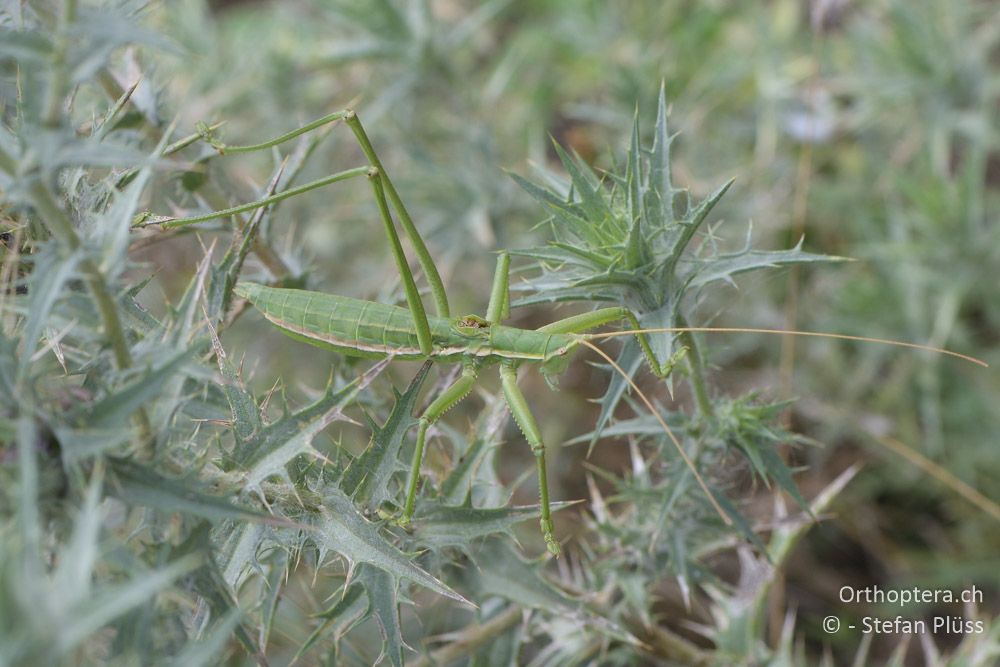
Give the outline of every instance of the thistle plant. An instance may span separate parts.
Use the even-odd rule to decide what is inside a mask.
[[[143,3],[0,3],[0,560],[0,665],[69,664],[536,664],[785,664],[804,661],[803,632],[789,611],[777,642],[768,640],[764,609],[794,546],[828,513],[855,470],[801,493],[779,448],[809,440],[780,425],[781,403],[761,391],[740,394],[714,382],[719,349],[710,335],[659,329],[714,325],[704,305],[747,272],[839,259],[802,249],[759,250],[749,244],[732,253],[714,232],[715,209],[728,183],[698,202],[674,181],[665,94],[661,91],[648,148],[637,115],[620,164],[602,172],[557,144],[561,169],[540,169],[536,180],[512,176],[536,204],[485,201],[502,192],[471,149],[448,167],[404,176],[399,161],[367,156],[378,136],[352,154],[326,118],[297,128],[283,116],[280,136],[239,144],[219,122],[168,124],[179,104],[156,74],[174,43],[156,32]],[[410,180],[433,192],[437,183],[462,182],[463,194],[437,207],[442,238],[497,210],[535,210],[552,241],[514,252],[517,300],[494,299],[489,318],[460,318],[472,335],[512,306],[570,305],[585,319],[611,306],[633,313],[625,327],[658,330],[624,337],[589,434],[574,431],[570,442],[619,453],[625,473],[591,462],[573,470],[587,485],[583,504],[554,482],[551,507],[563,556],[548,559],[537,532],[544,504],[519,504],[536,468],[509,417],[510,370],[501,391],[487,383],[438,421],[416,418],[464,374],[432,359],[400,369],[399,360],[348,360],[294,343],[294,369],[254,360],[269,327],[241,298],[240,281],[341,294],[349,287],[327,277],[289,228],[301,203],[322,202],[322,224],[377,226],[382,202],[340,192],[383,193],[393,220],[402,220]],[[433,15],[430,3],[385,1],[371,12],[343,10],[340,24],[364,35],[323,64],[335,70],[347,57],[367,66],[376,56],[389,58],[387,90],[372,104],[388,118],[399,101],[454,86],[456,56],[492,21],[505,26],[516,3],[491,3],[454,21]],[[994,623],[954,648],[955,664],[987,664],[1000,642]],[[796,505],[748,506],[740,482],[751,476],[788,494]],[[348,175],[330,176],[327,147],[368,160]],[[409,467],[422,429],[428,443],[416,485]],[[406,288],[384,282],[383,306],[411,300]],[[166,231],[155,224],[219,212],[228,214]],[[243,166],[255,157],[271,171],[248,186]],[[407,40],[404,49],[386,50],[379,22]],[[514,224],[495,236],[525,247],[527,235]],[[878,663],[862,645],[856,663]],[[431,236],[427,251],[436,257],[443,244]],[[407,70],[414,49],[427,56]]]
[[[635,329],[674,329],[690,327],[691,318],[712,287],[734,284],[738,274],[781,266],[836,261],[842,259],[802,251],[802,239],[789,250],[765,251],[752,248],[749,225],[745,247],[735,252],[722,252],[714,234],[704,227],[713,209],[732,182],[724,183],[700,203],[691,201],[687,192],[672,183],[670,164],[671,135],[667,125],[667,101],[661,87],[651,148],[641,148],[638,114],[634,123],[623,171],[599,175],[582,160],[556,144],[555,149],[570,179],[566,181],[551,173],[545,174],[548,185],[535,183],[515,175],[520,185],[545,207],[554,239],[545,246],[516,251],[517,255],[534,259],[536,270],[518,288],[529,294],[513,302],[514,307],[553,302],[624,303],[636,316]],[[643,354],[665,376],[672,392],[674,369],[680,366],[696,403],[693,416],[676,413],[667,417],[684,424],[692,439],[685,447],[691,452],[717,455],[732,447],[746,456],[763,479],[773,479],[801,502],[789,471],[775,451],[777,444],[795,439],[777,426],[778,405],[756,405],[753,395],[738,399],[712,396],[706,372],[706,359],[696,333],[667,331],[626,342],[616,363],[632,376],[638,371]],[[597,439],[611,420],[629,385],[619,374],[610,378],[592,441]],[[644,434],[646,419],[634,420],[632,430],[616,427],[614,435]],[[670,486],[681,489],[689,480],[685,471],[678,470]]]

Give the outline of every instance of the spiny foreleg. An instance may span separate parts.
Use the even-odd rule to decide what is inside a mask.
[[[659,378],[665,378],[671,373],[677,362],[684,352],[684,348],[661,363],[656,356],[649,342],[647,335],[648,331],[641,329],[638,318],[629,309],[622,307],[609,307],[588,312],[566,318],[541,327],[537,330],[548,333],[560,333],[581,334],[604,325],[617,322],[627,322],[632,328],[630,332],[637,338],[643,353],[652,372]],[[693,347],[693,339],[688,345]],[[682,330],[679,335],[685,335]]]

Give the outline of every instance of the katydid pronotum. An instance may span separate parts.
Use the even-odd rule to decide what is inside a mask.
[[[402,284],[408,308],[310,291],[277,288],[248,282],[237,283],[235,293],[251,302],[271,323],[293,338],[355,357],[421,360],[462,365],[461,375],[418,416],[416,441],[406,486],[406,498],[397,523],[406,526],[412,520],[428,430],[442,415],[470,393],[482,368],[498,365],[504,398],[536,457],[540,502],[540,526],[548,552],[558,556],[561,548],[554,535],[545,462],[545,445],[538,425],[517,383],[517,369],[524,364],[537,365],[546,376],[561,372],[568,362],[568,355],[580,345],[591,348],[620,373],[657,420],[724,522],[730,522],[677,438],[648,399],[629,376],[592,341],[619,336],[636,336],[651,370],[661,379],[671,372],[672,360],[660,364],[645,335],[650,333],[749,332],[848,339],[935,351],[985,365],[975,358],[930,346],[882,339],[804,331],[712,327],[640,328],[637,317],[624,307],[608,307],[562,319],[532,331],[502,324],[509,315],[509,254],[499,253],[485,318],[473,314],[452,318],[441,277],[414,223],[380,161],[357,115],[348,109],[324,117],[270,141],[250,146],[228,147],[215,140],[206,128],[200,132],[221,153],[248,152],[272,147],[330,122],[344,121],[353,132],[369,164],[357,167],[236,207],[184,218],[144,217],[135,226],[159,225],[169,229],[258,209],[327,184],[364,175],[369,179]],[[428,317],[393,219],[393,209],[412,246],[435,303],[437,315]],[[588,331],[615,322],[628,322],[629,330],[593,334]]]

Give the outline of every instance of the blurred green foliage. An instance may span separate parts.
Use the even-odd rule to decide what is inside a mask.
[[[575,363],[552,394],[535,377],[524,380],[549,442],[580,444],[550,453],[554,498],[590,500],[555,514],[571,553],[560,563],[538,561],[531,507],[530,456],[490,387],[441,422],[412,534],[380,521],[379,511],[394,501],[397,459],[417,392],[442,384],[411,366],[372,369],[279,338],[258,318],[231,309],[227,291],[238,274],[391,303],[399,293],[368,188],[334,185],[237,221],[172,235],[129,232],[128,222],[143,209],[172,214],[223,208],[363,163],[343,127],[258,155],[222,157],[196,134],[197,123],[225,123],[214,131],[229,144],[255,143],[347,105],[356,107],[439,264],[457,313],[482,311],[497,248],[537,248],[517,280],[528,300],[514,321],[533,327],[572,312],[551,304],[551,280],[581,280],[545,252],[553,209],[539,204],[504,169],[544,186],[573,213],[587,181],[621,220],[631,221],[625,176],[659,147],[656,92],[663,84],[672,131],[669,216],[682,216],[732,177],[735,183],[693,235],[690,259],[738,255],[752,220],[754,249],[795,248],[859,261],[734,276],[734,288],[692,291],[682,315],[692,323],[813,329],[932,343],[998,362],[1000,319],[1000,8],[987,0],[778,0],[763,2],[321,0],[276,2],[0,2],[0,590],[0,664],[288,664],[298,653],[301,664],[533,664],[993,664],[1000,649],[995,481],[1000,475],[997,374],[931,355],[867,345],[740,336],[698,338],[707,386],[691,389],[689,368],[668,386],[645,379],[671,426],[690,438],[744,539],[711,516],[642,406],[634,406],[603,370]],[[883,608],[839,604],[840,585],[963,589],[973,582],[986,592],[980,608],[912,608],[907,615],[979,614],[986,632],[918,642],[822,631],[822,617],[889,613]],[[896,439],[988,497],[970,505],[946,477],[909,464],[882,443]],[[631,294],[597,280],[581,301],[633,300],[655,314],[678,293]],[[769,472],[779,488],[795,489],[779,453],[796,469],[798,488],[820,523],[780,502],[755,474]],[[663,258],[654,254],[626,266],[645,288],[662,280]],[[586,270],[605,275],[628,250],[625,237],[591,250],[603,260]],[[192,142],[167,160],[163,147],[190,134]],[[707,392],[714,418],[697,411],[698,391]],[[595,423],[604,437],[585,460]],[[780,442],[821,444],[783,452]],[[661,362],[678,349],[663,337]],[[582,401],[604,395],[602,410]]]

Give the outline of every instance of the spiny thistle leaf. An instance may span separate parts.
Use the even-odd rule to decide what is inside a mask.
[[[246,389],[237,369],[222,346],[214,328],[210,325],[209,330],[217,364],[222,377],[222,389],[230,408],[233,435],[236,441],[236,451],[245,451],[255,439],[259,437],[264,428],[264,425],[257,402],[250,392]]]
[[[444,596],[471,605],[466,599],[413,563],[411,559],[380,535],[376,526],[370,523],[361,515],[347,496],[337,489],[328,489],[324,495],[324,505],[314,523],[315,532],[311,535],[322,555],[331,551],[339,554],[355,565],[366,563],[390,575],[398,586],[400,579],[406,579]]]
[[[227,519],[250,521],[274,521],[269,515],[235,505],[225,498],[205,492],[197,485],[183,480],[164,477],[151,468],[123,459],[110,459],[110,465],[114,475],[112,486],[116,494],[125,502],[157,509],[168,512],[178,512],[215,521]]]
[[[404,667],[403,650],[405,643],[403,639],[399,613],[398,590],[398,580],[386,571],[373,567],[363,567],[358,576],[365,589],[368,599],[368,615],[374,616],[380,628],[384,640],[383,653],[387,655],[393,667]]]
[[[600,181],[590,168],[577,156],[572,157],[556,142],[552,142],[557,154],[564,167],[571,178],[573,189],[581,197],[580,206],[586,219],[592,221],[603,221],[612,217],[613,213],[606,199],[600,195],[601,186]]]
[[[488,508],[481,509],[464,506],[450,506],[433,504],[425,502],[415,516],[414,533],[420,544],[424,544],[434,549],[449,547],[466,547],[475,540],[494,534],[502,534],[511,535],[514,526],[528,519],[537,519],[540,515],[539,506]],[[567,502],[552,503],[551,508],[554,512],[574,504]]]
[[[186,645],[182,651],[170,662],[171,667],[206,667],[219,664],[221,654],[224,650],[239,626],[243,616],[242,612],[239,608],[235,607],[226,614],[212,624],[201,638]]]
[[[690,243],[703,222],[735,180],[729,180],[688,211],[682,220],[671,226],[666,231],[666,244],[667,252],[662,263],[661,276],[663,280],[670,280],[685,252],[689,250]]]
[[[148,166],[138,170],[135,179],[121,191],[113,190],[112,200],[110,206],[97,208],[89,217],[88,223],[83,230],[89,243],[100,250],[100,268],[106,279],[110,281],[116,280],[127,265],[127,251],[130,240],[130,224],[139,207],[140,200],[152,174],[152,169]],[[146,161],[152,162],[162,149],[162,143]]]
[[[801,250],[802,240],[792,249],[773,251],[754,250],[750,246],[749,231],[747,243],[743,250],[730,254],[723,254],[713,258],[704,260],[692,260],[694,274],[690,282],[690,287],[695,288],[701,287],[717,281],[721,281],[731,285],[736,285],[732,277],[740,273],[761,269],[774,268],[786,265],[828,262],[851,261],[847,258],[810,253]]]
[[[218,559],[221,570],[221,575],[227,586],[227,590],[239,591],[241,585],[247,576],[254,571],[260,572],[262,568],[258,562],[258,553],[269,538],[262,524],[241,522],[234,524],[226,537],[224,544],[218,549]]]
[[[537,568],[526,562],[504,540],[495,537],[485,540],[475,555],[475,567],[463,567],[454,575],[466,588],[475,593],[476,599],[484,599],[490,596],[499,596],[525,608],[540,609],[571,615],[580,614],[581,604],[559,591],[542,577]]]
[[[808,509],[808,504],[797,489],[791,471],[774,448],[781,444],[794,442],[802,440],[785,430],[770,425],[777,423],[778,414],[788,407],[788,401],[756,403],[757,394],[750,394],[741,398],[719,402],[715,426],[719,440],[736,447],[751,463],[754,469],[765,481],[774,480],[804,509]]]
[[[64,664],[78,647],[95,633],[148,601],[204,562],[199,555],[180,556],[165,562],[158,568],[127,573],[110,584],[101,555],[101,532],[104,510],[100,502],[101,474],[97,471],[88,484],[82,506],[74,519],[72,536],[68,543],[56,542],[43,547],[39,540],[42,530],[37,483],[39,469],[35,449],[37,432],[31,419],[21,418],[18,439],[22,475],[19,487],[21,504],[17,530],[7,531],[0,547],[0,606],[5,622],[0,623],[0,655],[20,664]],[[55,568],[46,565],[50,558]],[[52,627],[60,629],[53,634]]]
[[[109,428],[123,424],[136,409],[150,400],[160,389],[165,379],[178,370],[191,356],[191,350],[187,349],[171,350],[167,349],[161,352],[162,362],[142,373],[136,378],[88,407],[85,413],[80,413],[83,424],[93,428]]]
[[[77,264],[83,256],[83,252],[61,253],[54,243],[47,243],[33,257],[34,266],[30,276],[28,287],[28,297],[23,309],[27,315],[25,324],[21,334],[23,348],[20,356],[19,375],[26,377],[46,324],[56,303],[66,292],[66,283],[77,276],[76,272]]]
[[[506,541],[496,537],[486,539],[474,554],[475,567],[464,567],[455,572],[455,577],[479,599],[488,599],[492,596],[500,597],[524,608],[543,610],[546,615],[569,622],[574,627],[585,633],[596,633],[613,637],[619,641],[634,642],[634,638],[615,623],[598,614],[593,614],[582,600],[576,600],[559,590],[545,579],[538,564],[525,561]]]
[[[214,557],[211,538],[211,530],[208,522],[200,521],[191,530],[186,540],[175,549],[175,556],[184,558],[199,557],[200,566],[190,574],[190,585],[204,599],[214,618],[225,618],[239,610],[239,606]],[[237,639],[249,655],[256,655],[258,664],[267,665],[258,651],[249,631],[242,622],[236,621],[235,634]]]
[[[413,413],[420,390],[432,364],[425,362],[402,395],[398,395],[392,410],[383,425],[379,427],[370,422],[373,434],[370,444],[362,454],[352,462],[344,474],[340,487],[346,493],[352,496],[357,503],[376,510],[383,502],[392,498],[394,494],[390,487],[390,478],[402,468],[399,455],[406,432],[414,422]]]
[[[287,465],[299,455],[314,451],[311,441],[328,425],[343,418],[343,411],[354,399],[387,365],[387,360],[375,365],[363,375],[339,389],[329,386],[322,396],[312,404],[293,413],[284,415],[278,420],[265,426],[238,445],[235,455],[236,463],[242,474],[246,488],[260,492],[260,483],[273,476],[288,480]]]
[[[366,618],[370,609],[370,605],[366,599],[366,585],[356,581],[347,588],[327,610],[316,614],[317,618],[324,619],[322,623],[314,630],[298,650],[292,662],[296,662],[309,651],[319,641],[329,635],[333,635],[335,641],[352,627]]]
[[[105,625],[136,607],[146,603],[152,596],[173,584],[176,580],[194,570],[201,562],[200,558],[193,556],[178,559],[163,567],[134,577],[130,582],[106,587],[95,591],[83,602],[68,612],[66,620],[60,627],[61,631],[57,636],[56,649],[61,654],[66,654],[73,650],[78,644]]]
[[[221,261],[211,267],[205,298],[207,314],[210,320],[215,323],[222,323],[229,310],[234,288],[238,280],[245,260],[257,238],[258,231],[272,209],[268,207],[261,207],[256,210],[244,226],[233,235],[230,245]],[[260,197],[267,197],[274,194],[282,181],[287,161],[280,163]],[[298,166],[302,163],[302,154],[306,152],[306,144],[302,144],[298,153]]]
[[[661,84],[658,101],[657,116],[654,131],[654,142],[649,167],[649,187],[645,201],[647,208],[647,218],[656,226],[666,226],[675,221],[673,207],[675,190],[671,178],[670,148],[673,138],[667,131],[667,108],[665,90],[665,84]]]
[[[187,349],[163,351],[166,357],[156,365],[138,373],[136,378],[126,382],[97,401],[80,407],[70,413],[67,423],[56,423],[51,425],[63,447],[63,454],[67,461],[75,461],[113,451],[122,444],[132,438],[131,415],[159,395],[165,383],[191,360],[191,351]]]

